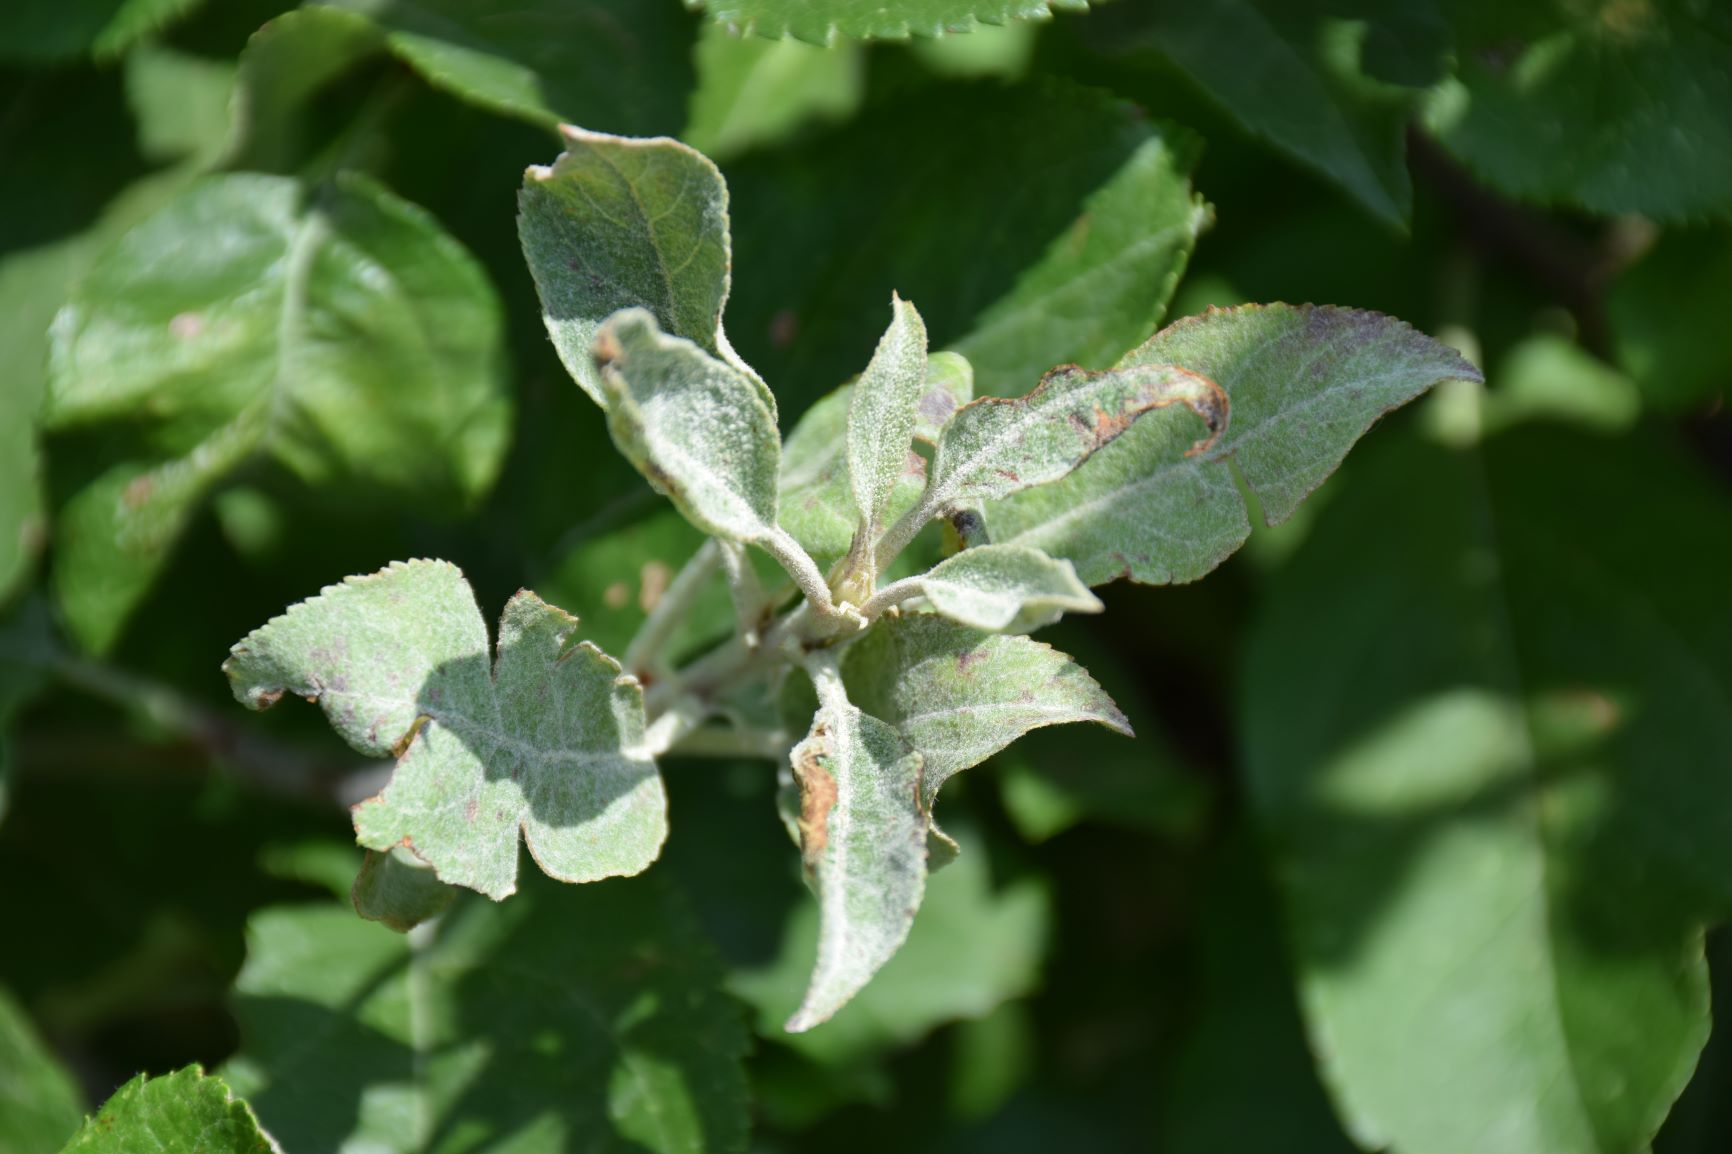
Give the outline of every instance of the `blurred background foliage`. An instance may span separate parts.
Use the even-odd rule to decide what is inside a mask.
[[[867,360],[893,287],[975,360],[984,392],[1024,392],[1027,356],[1108,364],[1170,317],[1243,301],[1316,301],[1387,311],[1464,349],[1489,383],[1442,391],[1384,423],[1310,505],[1195,586],[1105,588],[1106,616],[1051,631],[1118,699],[1140,735],[1044,731],[946,792],[941,818],[968,852],[937,876],[906,949],[835,1022],[799,1038],[780,1034],[815,929],[763,764],[671,761],[672,833],[653,892],[689,911],[756,1037],[748,1059],[753,1149],[1309,1151],[1640,1150],[1654,1131],[1665,1154],[1723,1151],[1732,1140],[1732,1060],[1708,1031],[1707,974],[1732,975],[1718,923],[1732,901],[1732,424],[1723,403],[1732,375],[1732,11],[1706,0],[1121,0],[988,27],[954,15],[1031,16],[1045,6],[900,0],[901,25],[846,24],[829,45],[737,35],[740,24],[825,38],[772,0],[687,11],[675,0],[224,0],[15,0],[0,13],[0,1043],[0,1152],[56,1151],[82,1114],[134,1074],[233,1058],[267,967],[247,952],[285,913],[345,893],[358,861],[343,808],[379,783],[308,709],[247,716],[216,668],[235,638],[324,584],[410,556],[447,557],[470,575],[488,615],[524,584],[584,618],[587,636],[619,649],[697,541],[610,447],[602,419],[553,356],[515,234],[513,198],[525,166],[552,161],[556,124],[685,138],[724,167],[735,241],[729,337],[778,392],[784,427]],[[120,316],[159,334],[110,365],[77,365],[79,327]],[[219,357],[187,360],[174,341],[214,316],[233,327]],[[312,220],[339,239],[298,275],[294,251]],[[274,320],[303,295],[304,334]],[[307,1116],[305,1152],[337,1123]],[[258,411],[243,381],[287,402]]]

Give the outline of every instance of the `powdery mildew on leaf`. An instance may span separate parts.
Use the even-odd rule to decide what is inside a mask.
[[[606,408],[605,390],[592,358],[592,343],[602,321],[627,307],[648,309],[663,332],[691,341],[708,353],[727,356],[720,324],[731,281],[727,186],[713,163],[696,151],[671,139],[631,140],[567,126],[561,129],[566,148],[551,167],[529,168],[518,200],[520,241],[540,296],[545,324],[565,368],[596,403]]]
[[[998,26],[1015,19],[1049,19],[1055,11],[1087,11],[1089,0],[686,0],[687,7],[703,7],[713,20],[759,36],[771,38],[791,37],[816,44],[828,44],[840,36],[867,39],[905,39],[911,36],[932,37],[969,31],[982,24]]]
[[[1066,479],[988,504],[985,514],[994,542],[1031,545],[1073,562],[1083,580],[1095,586],[1123,576],[1151,585],[1193,580],[1208,572],[1243,544],[1250,531],[1247,509],[1232,476],[1234,467],[1257,498],[1268,524],[1279,524],[1333,472],[1347,452],[1378,418],[1446,379],[1481,381],[1481,374],[1452,349],[1398,321],[1372,312],[1327,306],[1273,304],[1214,310],[1172,324],[1125,358],[1122,366],[1181,365],[1217,383],[1231,400],[1232,420],[1205,451],[1195,452],[1198,437],[1210,434],[1208,426],[1182,407],[1148,414]]]
[[[282,1154],[274,1141],[262,1131],[248,1104],[235,1098],[221,1078],[205,1075],[198,1066],[191,1066],[156,1078],[141,1074],[122,1086],[64,1147],[61,1154],[140,1154],[145,1151],[187,1151],[199,1154]]]
[[[860,523],[852,496],[847,456],[847,429],[853,386],[843,386],[815,402],[801,417],[783,445],[778,491],[779,524],[823,567],[847,554]],[[889,500],[886,516],[893,519],[910,509],[925,487],[926,459],[911,451],[905,454],[902,473]]]
[[[850,483],[861,528],[869,534],[881,527],[895,487],[906,471],[919,405],[926,383],[926,328],[914,306],[893,295],[891,324],[881,339],[868,366],[853,388],[847,422],[846,439]]]
[[[380,795],[354,807],[357,840],[380,852],[404,845],[433,866],[440,879],[502,899],[515,889],[519,831],[541,869],[560,880],[577,882],[638,873],[655,859],[666,834],[666,799],[654,761],[643,747],[644,716],[641,687],[589,642],[572,643],[576,619],[523,590],[510,600],[501,619],[496,658],[490,664],[487,632],[469,585],[455,566],[439,561],[410,561],[330,587],[241,640],[224,666],[237,699],[252,709],[266,709],[287,692],[318,702],[339,734],[357,751],[373,756],[399,756],[391,782]]]
[[[800,1033],[828,1019],[864,986],[905,941],[925,888],[927,816],[921,796],[922,758],[891,726],[843,702],[820,707],[808,737],[792,750],[791,761],[799,792],[799,830],[803,861],[820,906],[816,962],[807,994],[785,1028]]]

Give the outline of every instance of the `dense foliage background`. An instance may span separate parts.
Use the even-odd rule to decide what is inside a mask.
[[[1732,902],[1732,429],[1722,403],[1732,374],[1732,12],[1707,0],[1119,0],[1106,4],[741,0],[690,13],[675,0],[341,0],[291,11],[271,0],[24,0],[0,16],[0,941],[0,1153],[48,1154],[134,1073],[224,1067],[286,1149],[486,1149],[561,1150],[560,1127],[628,1149],[732,1149],[765,1149],[1537,1152],[1728,1149],[1732,1060],[1710,1032],[1708,987],[1732,959],[1715,926]],[[381,781],[307,709],[245,714],[217,670],[236,638],[328,582],[418,555],[459,563],[491,616],[522,585],[583,616],[586,635],[618,652],[697,539],[611,450],[602,419],[554,357],[516,235],[514,196],[526,166],[552,161],[559,121],[626,135],[676,134],[721,163],[733,197],[732,343],[777,389],[783,426],[866,363],[892,288],[920,304],[936,347],[961,347],[991,393],[1025,391],[1019,341],[1102,367],[1170,318],[1240,301],[1323,301],[1390,312],[1464,350],[1489,383],[1454,382],[1380,425],[1304,509],[1196,585],[1105,587],[1106,615],[1055,628],[1136,723],[1134,743],[1091,728],[1041,731],[946,790],[939,815],[967,852],[934,880],[908,947],[836,1021],[796,1038],[779,1030],[808,966],[813,916],[761,762],[669,761],[672,838],[644,879],[525,891],[499,910],[467,896],[432,953],[347,909],[358,854],[344,807]],[[602,1098],[619,1040],[560,1005],[563,989],[678,1009],[631,1043],[652,1108],[670,1093],[698,1120],[661,1130]],[[171,316],[159,342],[119,357],[181,382],[115,371],[79,392],[68,334],[94,316]],[[218,353],[175,360],[225,286],[198,253],[257,254]],[[322,352],[294,344],[296,241],[315,217],[344,239],[312,272]],[[232,408],[222,383],[267,375],[296,395],[287,415]],[[593,1101],[551,1091],[574,1065],[592,1073]],[[310,454],[295,422],[315,423],[336,450]],[[1062,285],[1035,324],[1016,301]]]

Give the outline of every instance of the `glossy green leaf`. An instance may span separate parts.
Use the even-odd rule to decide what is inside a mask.
[[[221,1078],[205,1075],[198,1066],[191,1066],[157,1078],[141,1074],[122,1086],[64,1147],[61,1154],[129,1154],[149,1150],[195,1152],[199,1154],[279,1154],[276,1144],[263,1132],[247,1103],[236,1099]]]
[[[819,911],[809,903],[796,909],[788,919],[777,954],[767,964],[733,975],[728,987],[755,1009],[758,1032],[828,1066],[846,1065],[916,1042],[944,1023],[983,1017],[1009,1000],[1027,995],[1037,987],[1052,919],[1051,899],[1043,880],[1031,876],[996,885],[982,839],[965,826],[958,830],[960,842],[971,850],[954,867],[933,875],[905,943],[862,990],[829,1021],[799,1036],[782,1034],[781,1025],[800,1003],[819,936]]]
[[[921,796],[922,760],[895,728],[847,703],[821,692],[822,703],[806,738],[792,750],[791,762],[799,793],[798,828],[802,858],[819,907],[816,959],[805,995],[785,1026],[790,1033],[804,1032],[832,1017],[902,946],[921,902],[926,880],[926,809]]]
[[[11,0],[0,8],[0,60],[38,64],[66,61],[82,56],[117,57],[137,41],[179,19],[198,6],[201,0]]]
[[[914,306],[892,294],[892,320],[867,367],[852,389],[847,425],[848,473],[861,531],[874,535],[884,527],[887,509],[900,479],[908,472],[918,405],[927,385],[926,328]]]
[[[241,640],[224,666],[237,699],[254,709],[267,708],[288,692],[317,701],[340,736],[364,755],[399,757],[391,782],[381,794],[354,807],[359,844],[382,851],[403,845],[433,866],[440,880],[502,898],[515,890],[520,832],[544,873],[573,882],[639,873],[655,859],[666,834],[666,799],[654,762],[644,749],[642,688],[589,642],[572,642],[577,620],[524,590],[513,597],[502,615],[495,658],[490,662],[487,630],[466,579],[450,563],[413,560],[330,587]]]
[[[1234,482],[1235,470],[1258,500],[1267,524],[1280,524],[1337,467],[1348,450],[1379,417],[1443,379],[1479,380],[1480,374],[1451,349],[1386,316],[1336,307],[1271,305],[1212,311],[1171,325],[1125,359],[1122,365],[1180,365],[1218,384],[1231,400],[1227,428],[1210,430],[1187,409],[1173,406],[1143,417],[1069,478],[988,506],[987,519],[993,542],[1031,545],[1073,562],[1081,578],[1093,586],[1122,577],[1153,584],[1185,582],[1203,576],[1243,544],[1250,531],[1246,505]],[[1193,454],[1192,448],[1205,433],[1217,436],[1208,451]]]
[[[847,651],[843,669],[851,698],[863,710],[894,725],[925,760],[920,797],[929,811],[943,783],[956,773],[977,764],[1031,730],[1061,723],[1091,721],[1129,735],[1124,716],[1088,672],[1063,653],[1023,636],[986,634],[928,614],[908,614],[882,621]]]
[[[412,851],[402,846],[386,851],[368,851],[350,892],[356,912],[367,920],[380,922],[397,932],[407,932],[423,922],[440,915],[451,906],[458,891],[439,881],[433,870],[414,858]]]
[[[1638,213],[1671,221],[1732,214],[1732,128],[1722,110],[1732,103],[1732,10],[1697,0],[1644,0],[1640,3],[1579,5],[1557,1],[1515,6],[1466,0],[1452,7],[1460,69],[1427,108],[1427,126],[1456,156],[1486,181],[1513,196],[1607,213]]]
[[[774,397],[761,381],[712,356],[694,342],[659,331],[654,316],[641,308],[616,313],[598,331],[594,343],[595,363],[600,370],[610,431],[622,453],[697,527],[711,534],[744,543],[761,542],[776,532],[780,443]]]
[[[782,141],[813,120],[840,120],[855,112],[865,95],[864,48],[855,42],[841,41],[823,48],[793,40],[769,40],[740,34],[720,24],[706,23],[700,32],[696,54],[697,84],[691,95],[688,122],[681,138],[704,154],[718,160]]]
[[[1183,0],[1146,0],[1103,10],[1100,25],[1084,29],[1108,53],[1141,48],[1158,52],[1197,84],[1251,134],[1326,175],[1380,220],[1404,228],[1411,207],[1412,189],[1406,166],[1404,132],[1432,78],[1417,79],[1413,86],[1385,83],[1366,74],[1366,52],[1376,33],[1388,31],[1387,13],[1377,13],[1369,23],[1353,19],[1355,6],[1306,0],[1218,0],[1204,5]],[[1414,41],[1410,28],[1395,34],[1404,45]],[[1395,8],[1411,12],[1424,4],[1395,4]]]
[[[854,386],[844,386],[814,403],[802,416],[783,446],[778,491],[779,524],[824,568],[847,554],[860,522],[852,495],[847,450],[847,430]],[[887,518],[893,520],[912,507],[925,487],[926,460],[912,452],[905,454],[904,467],[887,505]]]
[[[552,126],[563,121],[645,136],[677,131],[685,117],[685,94],[692,84],[691,47],[695,22],[670,4],[644,3],[639,0],[406,0],[318,0],[322,3],[366,16],[384,31],[389,49],[436,86],[489,109]]]
[[[1068,365],[1051,371],[1028,396],[1016,399],[980,398],[959,411],[943,429],[936,448],[926,503],[939,511],[1058,482],[1128,430],[1141,416],[1174,406],[1188,408],[1207,431],[1187,452],[1187,457],[1209,451],[1228,422],[1228,401],[1218,384],[1185,368],[1133,358],[1117,369],[1092,372]]]
[[[55,321],[44,424],[58,431],[98,429],[125,436],[126,447],[72,495],[59,518],[55,583],[71,631],[88,647],[101,650],[114,640],[205,497],[248,459],[271,456],[309,484],[403,496],[440,507],[474,500],[491,484],[504,452],[508,424],[498,304],[484,273],[461,247],[418,210],[360,178],[344,178],[328,191],[308,194],[290,179],[233,174],[198,184],[131,231],[91,269]]]
[[[550,166],[529,169],[518,201],[520,242],[539,291],[545,324],[565,367],[596,403],[606,406],[605,393],[592,356],[592,344],[600,324],[619,309],[647,308],[665,333],[691,341],[707,353],[725,354],[720,320],[729,289],[730,249],[727,188],[714,164],[695,151],[672,140],[629,140],[567,127],[562,130],[567,150]]]
[[[1360,467],[1284,572],[1250,647],[1243,694],[1250,793],[1267,830],[1293,935],[1306,1020],[1341,1115],[1361,1145],[1421,1153],[1643,1150],[1687,1079],[1710,1026],[1701,925],[1724,909],[1732,879],[1732,844],[1724,837],[1727,783],[1699,769],[1732,759],[1732,624],[1721,577],[1732,558],[1732,508],[1672,445],[1531,428],[1492,438],[1483,453],[1451,453],[1412,439],[1392,440]],[[1608,516],[1604,501],[1583,499],[1587,477],[1644,516]]]
[[[36,1032],[27,1014],[4,988],[0,986],[0,1149],[12,1154],[53,1154],[86,1119],[79,1089],[68,1072]]]
[[[1107,368],[1156,329],[1207,213],[1188,185],[1196,142],[1103,92],[1046,80],[1013,86],[991,83],[933,85],[874,103],[850,125],[731,165],[736,265],[745,271],[730,307],[729,331],[748,360],[771,380],[791,409],[855,374],[881,331],[882,298],[892,288],[919,304],[934,348],[956,347],[975,357],[978,393],[1022,396],[1055,364]],[[970,335],[991,321],[990,338]]]
[[[504,906],[465,898],[439,922],[403,936],[359,920],[342,905],[281,907],[253,915],[247,959],[236,985],[243,1050],[228,1072],[288,1151],[472,1152],[508,1149],[549,1153],[577,1148],[606,1153],[704,1154],[744,1150],[747,1122],[742,1060],[748,1041],[736,1005],[719,991],[720,967],[674,892],[653,878],[578,889],[535,883]]]
[[[686,0],[687,6],[704,8],[712,20],[764,37],[775,38],[789,36],[815,44],[826,44],[841,36],[865,39],[905,39],[911,36],[932,37],[969,31],[982,24],[997,25],[1016,19],[1049,19],[1055,11],[1086,11],[1089,0]]]
[[[924,598],[938,614],[977,630],[1024,632],[1036,622],[1049,623],[1062,613],[1099,613],[1104,607],[1078,578],[1069,562],[1050,557],[1036,549],[1013,545],[985,545],[963,550],[915,580]]]

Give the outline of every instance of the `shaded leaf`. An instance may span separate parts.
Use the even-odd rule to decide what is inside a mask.
[[[1701,922],[1725,909],[1732,872],[1725,781],[1699,768],[1732,759],[1732,624],[1720,578],[1731,558],[1732,510],[1672,446],[1635,437],[1609,441],[1535,427],[1491,439],[1483,453],[1450,453],[1414,440],[1391,440],[1363,465],[1289,565],[1249,649],[1244,701],[1250,793],[1268,830],[1293,936],[1307,1022],[1341,1115],[1361,1144],[1424,1153],[1644,1149],[1688,1077],[1709,1028]],[[1646,512],[1642,518],[1607,517],[1603,503],[1581,499],[1587,477]]]
[[[712,356],[694,342],[662,333],[647,310],[629,309],[612,316],[597,332],[593,351],[605,393],[609,428],[620,451],[696,526],[710,534],[745,543],[759,542],[776,533],[780,445],[774,397],[761,381]]]
[[[235,1098],[221,1078],[205,1075],[197,1065],[155,1078],[141,1074],[122,1086],[64,1147],[62,1154],[132,1154],[140,1150],[195,1151],[199,1154],[280,1154],[276,1145],[261,1129],[248,1104]]]
[[[1175,365],[1134,359],[1116,369],[1092,373],[1069,365],[1052,370],[1026,398],[982,397],[960,410],[942,430],[934,457],[926,503],[941,511],[1059,481],[1129,429],[1141,416],[1172,406],[1188,407],[1208,432],[1185,452],[1187,457],[1208,452],[1228,423],[1228,403],[1222,388],[1208,378]]]
[[[817,401],[803,414],[783,446],[778,491],[779,524],[823,567],[827,567],[848,552],[860,522],[853,500],[847,454],[847,429],[854,385],[841,387]],[[889,499],[885,516],[892,521],[911,508],[925,487],[926,460],[911,451],[904,455],[904,468]]]
[[[37,1033],[27,1014],[5,989],[0,986],[0,1148],[11,1154],[53,1154],[86,1119],[79,1089],[69,1073]]]
[[[926,808],[921,797],[922,759],[894,728],[843,701],[826,700],[815,716],[809,736],[792,750],[791,762],[799,793],[798,827],[802,858],[819,907],[816,959],[807,991],[785,1028],[798,1034],[823,1022],[848,1002],[903,945],[920,904],[926,881]]]
[[[963,625],[982,630],[1022,632],[1036,623],[1049,623],[1063,612],[1096,613],[1105,608],[1079,579],[1069,562],[1051,558],[1036,549],[1012,545],[986,545],[967,549],[946,560],[918,579],[921,591],[936,612]]]
[[[133,43],[180,18],[198,6],[201,0],[11,0],[0,8],[0,60],[39,64],[66,61],[82,56],[117,57]]]
[[[1032,545],[1073,562],[1083,580],[1094,586],[1122,577],[1153,585],[1193,580],[1208,572],[1243,544],[1250,531],[1245,503],[1233,480],[1235,470],[1258,500],[1268,525],[1280,524],[1336,468],[1348,450],[1376,419],[1444,379],[1479,380],[1481,374],[1452,350],[1388,316],[1334,307],[1267,305],[1213,311],[1174,323],[1126,358],[1123,365],[1180,365],[1218,384],[1231,400],[1231,420],[1206,452],[1192,455],[1194,440],[1208,431],[1192,412],[1177,406],[1146,415],[1066,480],[989,505],[985,514],[994,542]]]
[[[403,846],[382,852],[369,849],[351,890],[351,901],[357,913],[364,919],[380,922],[396,932],[407,932],[419,924],[443,913],[455,899],[457,891],[441,882],[430,868],[413,858],[412,852]]]
[[[680,1154],[744,1150],[747,1122],[742,1059],[748,1040],[735,1005],[719,991],[720,966],[669,887],[649,878],[578,889],[531,882],[513,902],[497,906],[467,897],[439,922],[404,937],[360,920],[341,905],[279,907],[253,915],[247,961],[235,985],[244,1049],[228,1070],[288,1151],[366,1149],[395,1154],[429,1150],[564,1150],[576,1143],[598,1152]]]
[[[592,345],[600,324],[616,311],[636,307],[649,310],[664,333],[693,342],[705,352],[722,355],[721,317],[729,289],[730,249],[727,188],[714,164],[695,151],[672,140],[629,140],[567,127],[562,129],[566,149],[551,167],[529,169],[520,194],[518,224],[523,250],[537,286],[548,331],[565,367],[597,404],[607,407],[604,390],[592,357]]]
[[[666,835],[665,796],[654,762],[644,750],[642,689],[591,643],[570,641],[578,621],[525,590],[512,597],[501,618],[496,659],[490,667],[487,631],[468,584],[454,565],[414,560],[332,586],[238,642],[224,666],[237,699],[253,709],[268,708],[287,691],[318,702],[341,737],[364,755],[399,755],[392,781],[381,794],[354,807],[359,844],[382,852],[403,844],[434,867],[440,880],[502,898],[516,888],[519,831],[541,869],[562,881],[585,881],[640,872],[654,860]]]
[[[685,0],[689,7],[703,7],[713,21],[740,28],[744,32],[770,38],[789,36],[815,44],[826,44],[841,36],[869,39],[905,39],[911,36],[936,37],[948,33],[967,32],[982,24],[998,25],[1014,19],[1047,19],[1056,11],[1086,11],[1089,0]]]
[[[1617,364],[1635,379],[1646,405],[1667,413],[1711,406],[1732,387],[1732,347],[1718,330],[1721,304],[1732,292],[1732,228],[1669,230],[1650,251],[1613,284],[1606,299]]]
[[[844,40],[823,48],[793,40],[770,40],[741,35],[720,24],[706,23],[699,34],[696,55],[697,84],[689,101],[689,117],[682,138],[699,152],[718,160],[785,139],[814,119],[841,120],[856,111],[864,96],[864,51],[859,44]]]
[[[1461,65],[1457,77],[1443,87],[1427,109],[1427,125],[1440,141],[1487,182],[1514,196],[1549,203],[1565,203],[1601,213],[1639,213],[1670,221],[1732,214],[1732,128],[1722,110],[1732,103],[1732,13],[1722,5],[1687,0],[1647,0],[1639,4],[1576,5],[1560,2],[1514,6],[1464,0],[1451,8]]]
[[[358,177],[345,177],[326,192],[308,196],[294,180],[232,174],[200,183],[128,233],[91,268],[55,321],[44,425],[58,431],[101,429],[121,437],[126,448],[69,498],[58,524],[55,586],[72,632],[89,648],[102,649],[114,640],[205,497],[248,459],[269,455],[309,484],[348,488],[351,499],[373,490],[442,505],[473,501],[491,484],[505,449],[508,421],[497,298],[479,266],[424,213]]]
[[[292,10],[267,22],[250,37],[238,61],[231,110],[231,132],[225,158],[230,167],[284,173],[293,172],[306,149],[302,131],[306,107],[317,94],[365,60],[386,50],[384,33],[376,24],[359,14],[316,5]]]
[[[918,407],[926,384],[926,327],[913,305],[892,294],[892,323],[880,340],[872,358],[852,390],[847,423],[847,449],[850,484],[861,530],[872,535],[882,528],[893,492],[907,471]]]

